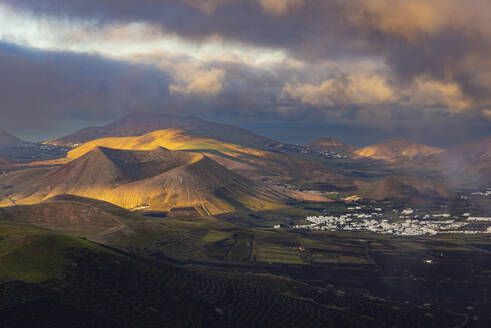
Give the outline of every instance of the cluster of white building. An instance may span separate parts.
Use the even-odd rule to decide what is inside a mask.
[[[467,230],[463,228],[470,222],[462,221],[456,221],[452,219],[446,220],[428,220],[406,219],[405,221],[391,222],[387,219],[383,219],[381,214],[377,213],[365,214],[357,214],[347,214],[339,216],[311,216],[306,218],[311,224],[294,226],[293,228],[298,229],[318,230],[327,231],[365,231],[388,234],[412,236],[421,235],[434,235],[442,233],[464,233],[468,234],[487,233],[491,233],[491,225],[486,229],[478,231],[474,230]],[[481,220],[474,220],[474,218],[468,218],[467,221],[472,221],[489,222],[483,218],[478,218]]]
[[[483,192],[473,192],[472,195],[476,195],[488,197],[491,196],[491,190],[487,190]]]
[[[491,218],[489,217],[469,217],[468,216],[467,221],[484,222],[491,222]]]

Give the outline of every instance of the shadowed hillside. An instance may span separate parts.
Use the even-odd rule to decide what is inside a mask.
[[[26,143],[20,139],[5,132],[0,130],[0,148],[10,148],[23,146]]]
[[[429,146],[417,143],[410,140],[399,138],[394,138],[374,145],[357,150],[355,154],[362,158],[368,158],[378,160],[382,160],[390,162],[398,162],[416,159],[443,152],[444,149]]]
[[[491,136],[478,141],[453,148],[445,152],[434,155],[423,160],[414,165],[414,169],[419,170],[425,170],[434,172],[443,177],[445,183],[451,187],[477,189],[491,186]]]
[[[401,176],[391,176],[361,188],[356,193],[366,199],[381,200],[403,200],[420,203],[430,202],[441,199],[454,199],[455,195],[449,191],[443,186],[437,183],[427,180],[413,177]]]
[[[133,151],[96,147],[84,155],[63,166],[49,170],[37,169],[14,172],[1,177],[0,184],[3,197],[1,204],[5,205],[22,204],[33,204],[57,195],[70,194],[107,201],[125,208],[144,207],[157,210],[169,210],[175,207],[195,207],[207,214],[214,214],[228,212],[242,208],[264,208],[286,197],[269,190],[264,190],[251,181],[232,172],[202,154],[185,152],[175,152],[160,148],[152,150]]]
[[[270,138],[263,137],[249,131],[235,126],[211,122],[193,117],[186,117],[167,114],[139,113],[135,113],[126,116],[117,121],[102,127],[88,127],[72,134],[49,142],[55,145],[70,145],[81,144],[96,139],[110,137],[117,137],[140,136],[156,130],[169,129],[178,129],[184,131],[188,134],[197,137],[211,138],[230,143],[254,147],[262,147],[278,143]]]

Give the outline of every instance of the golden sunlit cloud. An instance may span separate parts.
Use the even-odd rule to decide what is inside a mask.
[[[345,17],[353,24],[360,27],[361,33],[375,30],[409,40],[414,41],[422,37],[439,33],[447,28],[469,30],[475,30],[490,35],[491,31],[491,24],[489,24],[489,16],[490,2],[486,0],[474,0],[472,5],[466,1],[454,0],[434,0],[430,1],[422,0],[363,0],[359,1],[346,1],[344,9]]]
[[[354,73],[349,75],[345,75],[324,81],[320,84],[316,85],[307,83],[294,85],[290,83],[286,84],[283,90],[284,95],[300,100],[302,103],[315,106],[327,106],[329,107],[355,105],[373,105],[387,103],[396,100],[395,95],[395,91],[390,87],[385,79],[375,74],[359,73]]]
[[[12,0],[0,1],[0,41],[40,50],[100,57],[133,67],[143,67],[155,72],[162,96],[166,101],[197,102],[201,99],[210,107],[224,106],[242,115],[274,112],[290,117],[307,113],[313,117],[344,114],[358,120],[364,108],[380,112],[381,117],[390,117],[393,111],[411,109],[418,115],[423,111],[470,117],[489,116],[485,109],[491,104],[491,62],[488,55],[491,48],[491,25],[487,16],[491,6],[488,0],[470,0],[472,5],[456,0],[363,0],[351,1],[329,0],[316,1],[296,0],[188,0],[135,4],[122,8],[108,0],[107,7],[94,0],[88,0],[78,7],[68,2],[62,10],[57,11],[57,0],[43,0],[43,10],[26,0],[26,6]],[[166,10],[171,10],[175,19],[168,19]]]
[[[216,96],[222,91],[225,75],[225,71],[218,69],[191,71],[187,68],[186,72],[182,72],[177,76],[178,84],[174,84],[170,85],[170,93],[194,94],[204,96]]]
[[[307,105],[325,107],[366,106],[370,107],[384,105],[396,105],[404,107],[423,108],[439,108],[449,112],[460,113],[472,109],[473,104],[462,92],[458,84],[454,83],[446,83],[426,78],[419,78],[410,86],[402,86],[392,85],[386,78],[375,73],[351,73],[326,80],[319,84],[306,83],[302,84],[287,83],[283,89],[283,96],[297,99]]]

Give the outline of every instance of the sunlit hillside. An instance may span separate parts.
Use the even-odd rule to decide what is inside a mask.
[[[435,154],[444,152],[445,150],[441,148],[433,147],[421,144],[402,138],[394,138],[383,142],[357,150],[355,154],[363,158],[369,158],[377,160],[382,160],[390,162],[396,162],[421,158]]]
[[[99,146],[109,148],[129,150],[149,150],[161,147],[171,150],[216,151],[226,155],[234,157],[241,154],[245,154],[257,156],[266,156],[267,152],[224,142],[213,139],[195,137],[190,135],[179,129],[166,129],[151,132],[142,136],[132,137],[125,137],[103,138],[90,141],[74,149],[68,153],[67,158],[71,160],[80,157],[94,148]]]
[[[192,136],[183,131],[175,129],[167,129],[155,131],[139,137],[102,138],[90,141],[74,149],[68,153],[65,163],[81,156],[98,146],[117,149],[136,150],[148,150],[161,147],[171,150],[183,150],[204,153],[216,162],[232,171],[257,181],[267,181],[271,183],[283,183],[291,181],[328,181],[334,185],[352,185],[351,181],[317,164],[281,154],[265,151],[208,138],[201,138]]]
[[[97,147],[87,153],[63,166],[52,169],[36,169],[19,171],[0,177],[0,205],[34,204],[57,195],[70,194],[103,200],[128,209],[140,207],[158,210],[168,211],[175,207],[194,207],[203,215],[223,213],[241,209],[262,209],[273,206],[286,197],[271,190],[267,190],[244,177],[236,174],[203,155],[198,153],[169,151],[162,148],[135,151]]]

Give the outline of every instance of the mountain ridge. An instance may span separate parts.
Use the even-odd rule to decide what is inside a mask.
[[[150,150],[125,150],[97,147],[82,156],[60,167],[37,171],[29,170],[25,172],[16,172],[0,177],[0,193],[3,197],[0,205],[29,204],[37,203],[57,195],[69,194],[103,200],[127,209],[144,206],[150,209],[168,211],[175,207],[196,207],[208,214],[216,214],[234,211],[237,207],[252,208],[269,206],[287,198],[281,194],[265,190],[254,182],[229,170],[202,154],[190,152],[171,151],[161,148]]]
[[[140,136],[153,131],[172,128],[179,129],[196,136],[209,138],[240,145],[258,147],[264,147],[271,144],[277,144],[277,141],[261,136],[250,131],[236,126],[226,124],[216,123],[189,116],[181,116],[162,113],[158,114],[154,113],[132,113],[125,116],[120,119],[102,127],[88,127],[66,136],[46,142],[55,145],[72,146],[82,144],[95,139],[111,137],[129,137]]]

